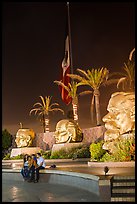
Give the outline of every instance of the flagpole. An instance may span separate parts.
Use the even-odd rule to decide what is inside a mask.
[[[71,74],[73,74],[73,67],[72,54],[72,50],[71,37],[71,33],[70,20],[69,7],[69,2],[67,2],[67,6],[68,16],[68,30],[69,40],[70,54],[70,62],[71,70]]]

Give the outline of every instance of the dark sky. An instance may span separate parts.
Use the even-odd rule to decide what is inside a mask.
[[[2,129],[6,128],[11,134],[15,134],[19,128],[19,123],[22,122],[24,127],[31,128],[37,133],[42,132],[42,128],[34,115],[29,116],[29,111],[33,108],[33,104],[40,101],[39,96],[52,96],[52,102],[57,102],[66,112],[72,107],[64,104],[61,98],[58,86],[52,82],[60,79],[61,67],[62,60],[64,56],[64,47],[65,27],[66,23],[65,19],[67,8],[65,2],[56,3],[38,2],[4,2],[2,9]],[[116,71],[122,71],[123,64],[128,58],[130,52],[135,46],[135,6],[133,2],[117,2],[111,3],[107,2],[87,3],[76,3],[72,2],[70,5],[70,16],[71,36],[72,52],[73,72],[77,73],[76,69],[78,68],[86,70],[92,68],[107,67],[111,72]],[[90,115],[90,104],[91,96],[81,96],[79,99],[79,124],[81,128],[88,128],[92,126]],[[102,118],[107,112],[107,105],[110,97],[113,92],[118,91],[115,85],[99,89],[101,93],[100,98],[101,112]],[[51,124],[49,129],[54,132],[56,123],[61,119],[66,118],[59,112],[55,112],[50,115]]]

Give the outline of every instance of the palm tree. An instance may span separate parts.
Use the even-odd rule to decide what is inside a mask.
[[[59,81],[55,80],[54,83],[55,83],[60,86],[62,86],[66,91],[67,89],[68,95],[68,97],[72,98],[72,104],[73,110],[74,120],[77,124],[78,122],[78,95],[77,90],[79,85],[80,87],[81,83],[80,81],[79,83],[75,81],[70,81],[72,82],[67,84],[69,85],[67,86],[61,81]]]
[[[133,52],[135,51],[135,47],[130,53],[129,58],[127,62],[128,63],[124,63],[124,67],[123,68],[125,72],[126,73],[120,73],[124,76],[120,78],[117,84],[117,88],[120,88],[120,85],[122,85],[122,89],[125,90],[130,91],[134,91],[135,89],[135,63],[133,59],[132,61]]]
[[[29,114],[31,115],[33,111],[34,112],[36,116],[38,113],[38,117],[40,117],[40,122],[42,123],[43,129],[44,134],[45,132],[49,132],[49,122],[50,124],[49,117],[49,113],[52,112],[57,111],[61,111],[64,115],[64,111],[62,109],[58,108],[59,104],[57,103],[51,103],[52,96],[45,96],[45,98],[42,96],[40,96],[40,98],[42,102],[43,103],[38,102],[33,105],[33,107],[36,107],[32,109]]]
[[[85,71],[81,69],[77,69],[77,70],[82,76],[75,74],[66,74],[69,76],[73,79],[78,80],[80,83],[80,85],[84,85],[88,86],[93,90],[87,91],[86,91],[80,94],[81,95],[86,94],[93,93],[93,95],[91,101],[91,117],[93,121],[93,115],[94,105],[95,103],[96,117],[96,121],[97,125],[101,125],[100,105],[99,99],[100,97],[100,92],[99,90],[102,85],[107,85],[115,83],[119,82],[118,81],[118,79],[112,79],[114,78],[109,79],[107,78],[114,76],[112,75],[116,75],[118,73],[109,74],[109,70],[106,68],[102,67],[102,68],[95,69],[93,68],[90,70]]]

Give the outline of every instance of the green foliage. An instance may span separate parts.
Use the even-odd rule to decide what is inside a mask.
[[[127,138],[129,139],[118,140],[115,145],[116,149],[114,153],[112,154],[110,154],[106,149],[105,151],[102,147],[104,143],[104,140],[102,140],[96,143],[93,143],[89,146],[84,145],[77,147],[75,147],[68,149],[63,148],[57,151],[54,151],[51,155],[51,150],[43,151],[45,150],[40,150],[40,152],[42,155],[44,159],[67,159],[86,158],[90,158],[91,156],[91,161],[96,161],[103,162],[110,161],[114,162],[121,161],[128,161],[135,160],[135,139],[131,139]],[[23,159],[23,155],[22,154],[14,157],[10,157],[10,153],[9,153],[2,159],[7,160],[9,159],[14,160],[19,159]]]
[[[130,138],[126,139],[120,140],[116,143],[117,150],[113,153],[115,154],[113,154],[117,162],[118,161],[128,161],[135,160],[135,140],[133,139],[129,139]]]
[[[46,150],[48,151],[41,151],[41,154],[44,159],[50,159],[51,154],[51,150]]]
[[[12,135],[6,130],[8,129],[4,129],[2,132],[2,150],[7,150],[12,144]]]
[[[10,153],[8,153],[8,155],[7,153],[3,159],[4,160],[14,160],[23,159],[23,154],[12,157],[10,157]]]
[[[68,149],[63,148],[57,151],[54,151],[51,156],[51,150],[46,150],[48,151],[41,150],[39,151],[45,160],[46,159],[68,159],[85,158],[90,158],[90,155],[89,146],[83,145],[82,146],[76,147],[75,147]],[[16,159],[23,159],[23,155],[19,155],[14,157],[10,157],[10,154],[8,154],[3,158],[4,160],[9,159],[13,160]]]
[[[3,160],[10,160],[11,158],[10,157],[10,153],[6,154],[3,158]]]
[[[18,155],[11,158],[12,159],[14,160],[23,159],[24,155],[22,154],[20,155]]]
[[[115,162],[130,161],[135,160],[135,139],[131,138],[132,139],[128,138],[129,139],[118,140],[116,141],[115,146],[116,147],[114,152],[113,153],[109,153],[108,151],[103,149],[102,146],[104,142],[103,140],[97,143],[93,143],[90,145],[91,161],[98,161],[103,162],[110,161]]]
[[[68,149],[67,150],[63,148],[57,151],[54,151],[50,157],[50,159],[69,159],[84,158],[89,158],[90,156],[89,147],[87,146],[78,146],[80,147],[75,147]]]
[[[95,142],[90,145],[90,151],[91,157],[91,161],[99,161],[102,156],[106,153],[106,152],[107,151],[102,148],[104,141],[102,140],[96,143]]]
[[[90,154],[89,147],[85,147],[87,146],[77,149],[76,154],[77,154],[77,158],[90,158]]]
[[[103,155],[100,159],[99,161],[101,162],[112,161],[113,162],[117,160],[115,159],[114,155],[111,154],[106,151],[104,155],[103,153]]]
[[[61,149],[57,151],[54,151],[50,157],[50,159],[65,159],[69,158],[69,154],[64,150],[66,149]]]

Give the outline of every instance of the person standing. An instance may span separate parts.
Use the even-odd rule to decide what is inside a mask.
[[[37,165],[39,165],[35,168],[36,176],[34,183],[35,181],[35,183],[39,181],[39,170],[41,169],[45,169],[46,165],[44,158],[41,156],[41,153],[38,153],[36,154],[37,158]]]

